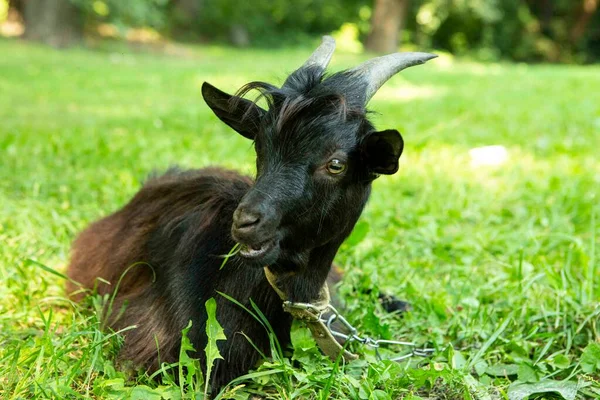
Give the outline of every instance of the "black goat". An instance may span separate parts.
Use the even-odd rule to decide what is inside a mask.
[[[327,37],[303,66],[290,75],[281,88],[263,82],[252,82],[243,87],[236,96],[231,96],[205,82],[202,87],[203,98],[218,117],[241,135],[255,141],[257,181],[231,171],[215,168],[183,171],[174,169],[159,177],[152,177],[123,209],[89,226],[75,241],[68,276],[88,288],[96,287],[100,293],[110,292],[122,276],[114,309],[126,304],[125,312],[110,322],[114,330],[133,325],[138,327],[127,332],[120,358],[149,369],[157,369],[159,362],[177,361],[182,329],[192,320],[189,338],[199,351],[206,346],[204,303],[213,296],[217,301],[217,316],[228,339],[219,346],[225,360],[218,360],[213,370],[212,387],[218,388],[247,371],[257,362],[259,355],[240,331],[264,352],[269,350],[268,334],[249,314],[216,293],[223,292],[247,305],[253,300],[269,320],[281,344],[285,346],[289,341],[291,317],[282,310],[282,301],[267,281],[263,267],[267,266],[277,278],[277,285],[292,301],[309,302],[317,297],[327,278],[338,248],[351,232],[369,197],[372,182],[378,175],[396,173],[403,146],[401,135],[395,130],[376,131],[366,117],[366,104],[383,83],[404,68],[423,63],[435,56],[424,53],[399,53],[373,59],[355,68],[325,77],[324,72],[335,47],[333,39]],[[269,102],[267,111],[242,97],[253,89]],[[241,246],[239,253],[220,270],[223,258],[238,242]],[[137,263],[146,263],[152,267],[129,267]],[[72,292],[78,288],[70,283],[68,290]],[[98,277],[114,285],[104,284]]]

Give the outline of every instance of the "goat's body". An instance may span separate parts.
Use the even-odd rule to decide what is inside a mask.
[[[204,303],[213,296],[217,301],[218,317],[227,337],[221,349],[224,360],[219,360],[214,369],[212,386],[219,387],[245,372],[255,364],[259,356],[242,333],[247,334],[262,351],[268,353],[269,343],[266,331],[251,315],[216,293],[223,292],[248,306],[251,298],[272,323],[279,340],[285,345],[289,340],[290,317],[282,311],[281,300],[269,285],[261,268],[246,266],[237,258],[231,258],[221,270],[224,255],[229,253],[235,244],[230,235],[232,215],[241,199],[252,185],[251,179],[226,170],[211,168],[191,171],[171,171],[160,177],[150,179],[129,203],[119,211],[93,224],[79,236],[74,245],[72,261],[68,271],[69,277],[89,288],[97,287],[100,293],[117,291],[113,315],[108,317],[113,330],[135,325],[136,329],[128,330],[120,358],[151,370],[158,368],[160,362],[172,362],[178,360],[181,332],[191,319],[193,325],[188,335],[201,359],[206,344]],[[123,315],[116,315],[124,302],[126,306]],[[110,286],[97,280],[98,276],[110,282]]]
[[[270,322],[281,345],[288,344],[291,317],[284,313],[280,299],[265,277],[262,267],[267,265],[276,278],[276,285],[291,302],[309,302],[317,299],[330,272],[333,260],[342,242],[350,234],[370,195],[372,181],[380,174],[395,174],[404,144],[399,132],[392,129],[377,132],[367,118],[366,102],[382,84],[401,69],[424,62],[434,56],[422,53],[395,54],[365,62],[356,68],[326,77],[325,70],[335,47],[333,39],[328,37],[303,66],[291,74],[280,88],[264,82],[250,82],[234,97],[205,82],[202,86],[203,98],[218,118],[243,136],[253,140],[256,156],[256,182],[233,172],[215,168],[189,171],[172,170],[160,177],[151,179],[123,209],[89,227],[75,242],[68,276],[88,288],[98,287],[99,293],[115,292],[116,296],[108,322],[115,329],[137,326],[127,331],[121,358],[151,370],[158,368],[160,363],[177,361],[182,330],[192,321],[193,325],[188,335],[201,360],[207,340],[205,302],[213,296],[217,301],[217,316],[228,339],[219,346],[224,359],[217,362],[210,378],[213,389],[248,371],[256,362],[261,352],[268,354],[269,338],[263,326],[244,310],[216,293],[224,292],[246,306],[253,301]],[[266,110],[241,96],[253,89],[258,90],[269,106]],[[231,258],[222,270],[223,256],[229,253],[238,242],[240,254]]]

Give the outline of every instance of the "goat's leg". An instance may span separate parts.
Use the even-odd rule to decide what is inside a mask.
[[[385,293],[380,293],[378,297],[381,304],[385,311],[391,313],[401,313],[409,311],[413,308],[410,303],[406,301],[400,299],[393,295]]]
[[[393,295],[386,293],[380,293],[378,297],[383,308],[386,312],[393,313],[401,313],[412,310],[412,308],[410,303],[400,299]],[[335,286],[343,279],[343,270],[333,263],[328,276],[327,281],[331,295],[333,305],[337,307],[341,304],[339,298],[336,294]],[[367,294],[371,291],[369,290]]]

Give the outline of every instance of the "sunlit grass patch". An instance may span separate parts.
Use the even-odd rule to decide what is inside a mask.
[[[406,143],[398,174],[376,180],[373,194],[355,235],[341,250],[336,260],[348,271],[342,290],[348,319],[366,335],[409,340],[436,348],[435,357],[398,364],[376,361],[372,353],[355,347],[365,358],[337,369],[314,348],[304,329],[293,330],[294,349],[284,349],[285,357],[267,361],[231,391],[239,398],[248,392],[288,398],[440,398],[500,398],[517,389],[540,390],[543,385],[560,383],[583,398],[600,397],[600,366],[596,364],[600,329],[600,162],[596,154],[600,144],[600,72],[597,67],[563,67],[465,64],[457,61],[411,70],[392,80],[372,102],[376,127],[400,129]],[[63,273],[73,237],[90,222],[117,209],[133,195],[150,172],[178,164],[186,168],[219,164],[253,174],[253,146],[218,121],[201,101],[200,85],[205,80],[231,91],[256,78],[277,83],[300,64],[308,51],[298,49],[271,51],[190,46],[187,57],[125,52],[113,47],[60,51],[13,41],[0,41],[0,72],[0,109],[0,393],[7,398],[74,398],[92,396],[103,398],[155,398],[203,392],[167,379],[160,383],[136,372],[130,376],[113,361],[121,339],[100,329],[99,298],[92,298],[89,309],[66,301],[63,279],[28,259]],[[376,299],[380,289],[411,301],[414,311],[401,318],[383,312]],[[502,162],[473,162],[472,149],[500,145],[506,152]],[[365,57],[341,53],[332,60],[333,71],[356,63]]]

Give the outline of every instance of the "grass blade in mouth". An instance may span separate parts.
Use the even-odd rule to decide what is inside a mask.
[[[229,252],[228,254],[222,256],[224,259],[220,266],[219,270],[222,270],[227,262],[228,262],[229,258],[234,256],[235,255],[241,250],[241,246],[240,243],[236,243]]]

